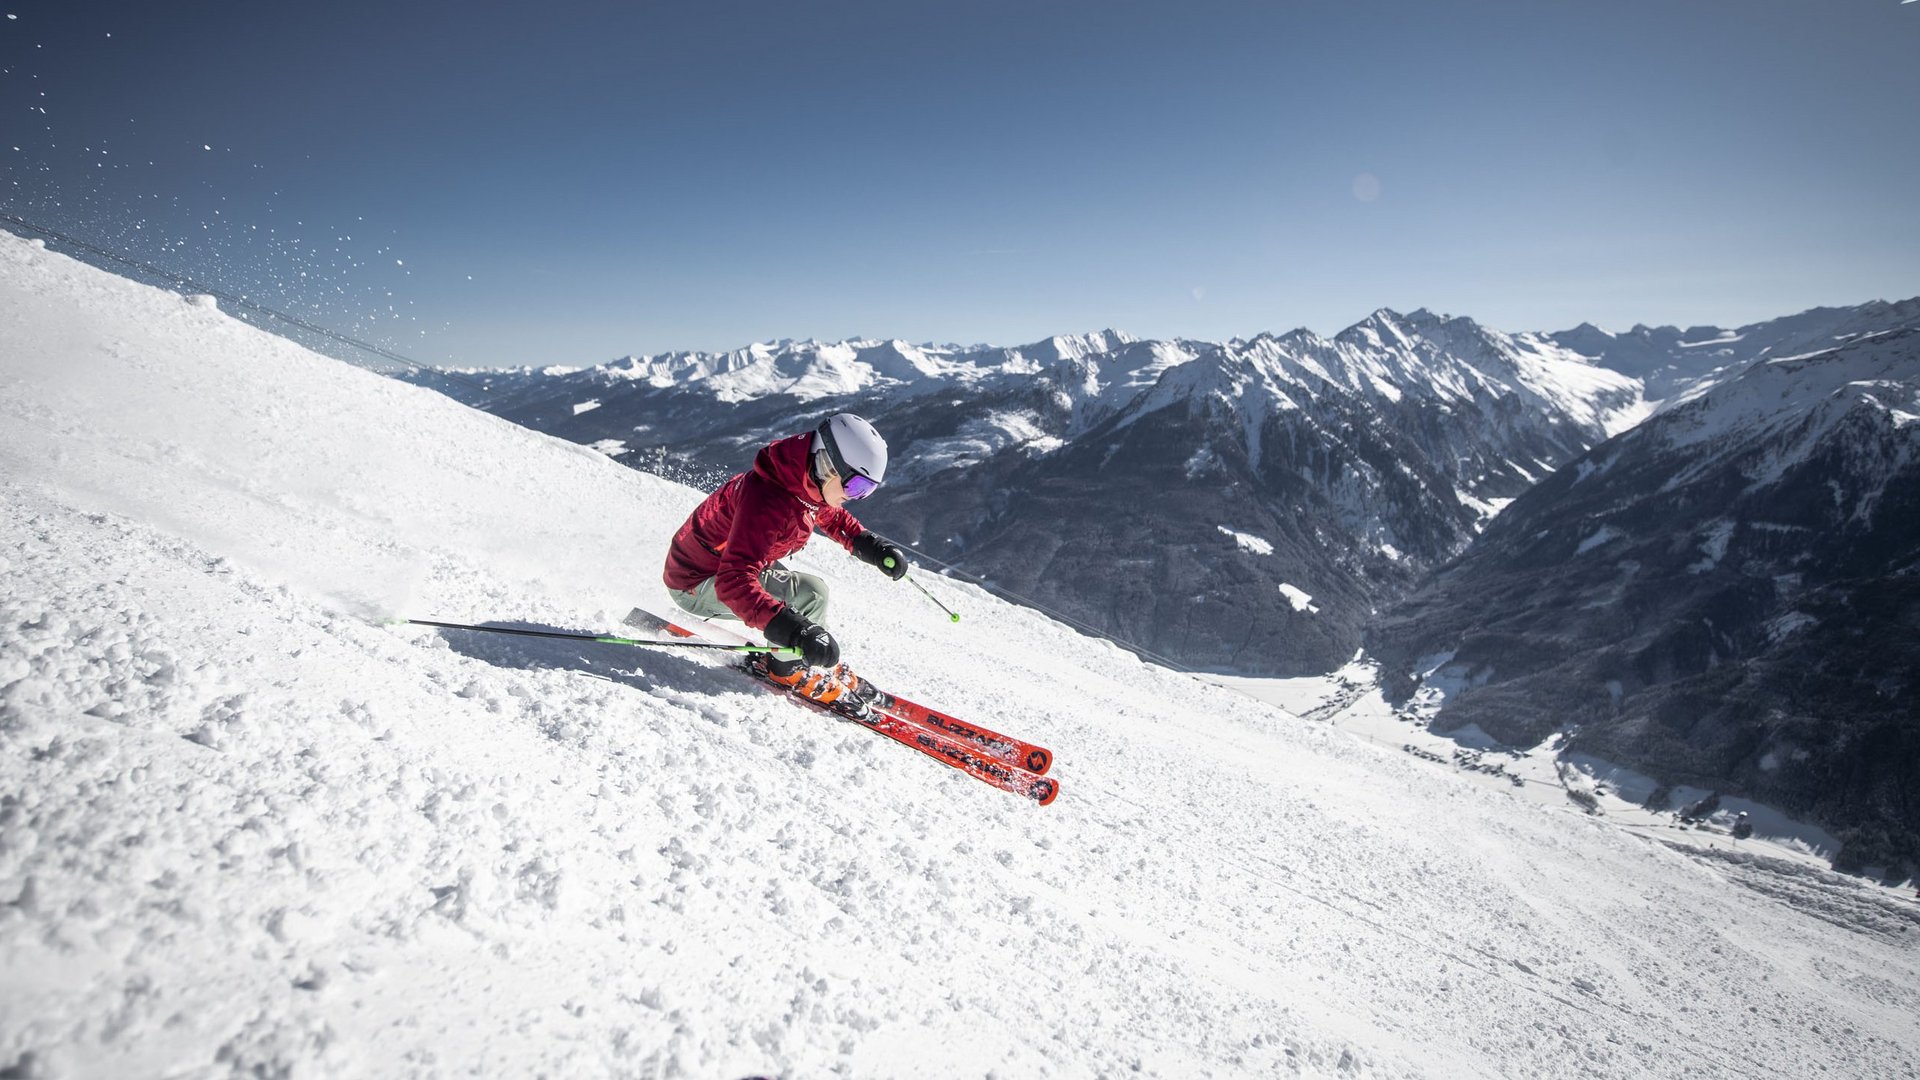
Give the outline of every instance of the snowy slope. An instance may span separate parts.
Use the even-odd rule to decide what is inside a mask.
[[[907,591],[819,544],[804,561],[836,582],[835,619],[853,661],[877,680],[1053,746],[1064,795],[1043,810],[868,735],[760,693],[698,657],[392,629],[369,619],[382,611],[599,629],[655,590],[660,551],[697,493],[278,341],[196,303],[119,280],[0,233],[0,935],[0,1073],[16,1076],[315,1075],[1381,1076],[1916,1075],[1914,911],[1835,881],[1808,881],[1764,861],[1704,864],[1570,812],[1540,809],[1134,658],[954,583],[930,583],[966,613],[956,628]]]

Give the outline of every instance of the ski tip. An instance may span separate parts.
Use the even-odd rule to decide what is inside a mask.
[[[1057,781],[1051,778],[1038,778],[1029,786],[1027,795],[1041,806],[1047,806],[1054,802],[1059,793],[1059,785]]]
[[[1051,767],[1052,759],[1050,751],[1040,747],[1032,747],[1027,753],[1022,763],[1026,770],[1037,775],[1045,775]]]

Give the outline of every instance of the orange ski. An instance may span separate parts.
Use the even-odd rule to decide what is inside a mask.
[[[1046,774],[1051,767],[1052,753],[1046,748],[995,732],[889,693],[883,690],[877,707],[890,715],[940,732],[996,760],[1020,768],[1037,776]]]

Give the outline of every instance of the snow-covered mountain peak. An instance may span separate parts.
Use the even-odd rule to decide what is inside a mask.
[[[1407,324],[1405,316],[1389,308],[1380,308],[1361,321],[1341,331],[1333,338],[1336,342],[1376,349],[1387,349],[1409,346],[1415,333]]]
[[[1384,307],[1374,311],[1366,318],[1336,335],[1334,341],[1351,340],[1388,344],[1411,344],[1414,340],[1431,335],[1438,328],[1446,328],[1446,332],[1463,335],[1470,333],[1478,324],[1469,318],[1441,314],[1424,307],[1405,313]]]
[[[1456,404],[1513,394],[1595,431],[1611,434],[1631,425],[1646,412],[1636,381],[1597,367],[1572,350],[1538,334],[1511,334],[1483,326],[1471,318],[1437,314],[1425,309],[1404,316],[1385,308],[1336,337],[1333,350],[1307,352],[1313,368],[1353,391],[1393,400],[1405,394]]]
[[[969,370],[972,366],[956,359],[951,349],[916,345],[897,338],[884,341],[867,341],[816,346],[822,353],[833,351],[870,370],[874,378],[901,384],[911,384],[926,379],[952,376],[957,372]]]
[[[1422,330],[1426,328],[1456,321],[1457,317],[1435,312],[1423,306],[1401,317],[1401,321],[1404,326],[1416,330]],[[1469,318],[1466,322],[1473,322]]]
[[[1057,335],[1040,342],[1021,347],[1016,351],[1047,363],[1079,359],[1097,355],[1111,354],[1140,339],[1123,332],[1108,329],[1100,331],[1075,335]]]
[[[1327,340],[1308,328],[1298,327],[1281,334],[1263,333],[1255,337],[1253,341],[1265,340],[1274,341],[1286,345],[1317,348],[1323,348],[1330,344]],[[1232,344],[1247,344],[1248,342],[1237,341]]]

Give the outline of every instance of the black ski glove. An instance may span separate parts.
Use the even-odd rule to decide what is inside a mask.
[[[802,617],[791,607],[784,607],[767,625],[764,632],[769,642],[777,646],[799,649],[804,662],[810,667],[831,668],[839,662],[840,652],[838,644],[825,628]]]
[[[893,580],[901,580],[906,574],[910,565],[904,552],[898,545],[869,530],[861,533],[852,543],[852,553],[861,560],[879,568]]]

